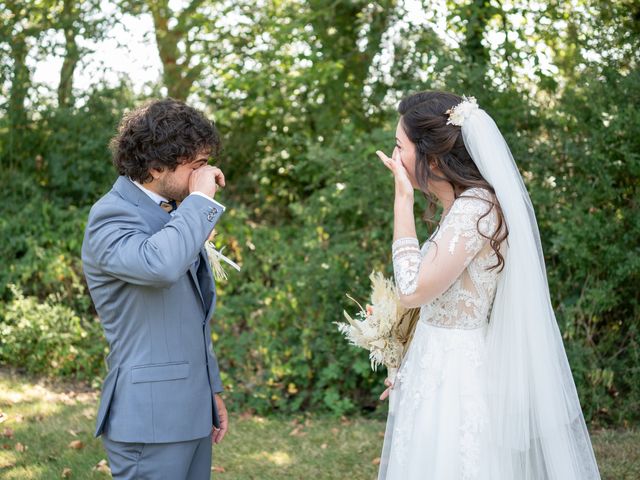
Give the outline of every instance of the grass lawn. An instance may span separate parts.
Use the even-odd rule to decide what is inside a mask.
[[[269,480],[274,479],[335,480],[372,480],[376,478],[376,462],[381,446],[384,421],[360,418],[344,420],[316,416],[284,417],[261,417],[235,414],[232,418],[231,432],[222,444],[214,449],[214,477],[224,480]],[[60,478],[93,479],[110,478],[105,462],[106,457],[99,439],[94,439],[92,434],[98,393],[76,388],[70,385],[55,385],[15,375],[5,370],[0,370],[0,479],[53,479]],[[640,478],[640,430],[616,431],[607,430],[594,433],[593,439],[603,479],[612,480],[635,480]]]

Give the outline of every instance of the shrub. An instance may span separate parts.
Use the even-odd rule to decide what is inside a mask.
[[[92,380],[102,372],[105,347],[99,322],[93,319],[82,319],[70,308],[61,304],[53,295],[44,302],[32,296],[25,297],[18,287],[10,285],[13,298],[2,306],[2,322],[0,322],[0,362],[18,366],[30,373],[57,376],[69,376],[84,380]]]

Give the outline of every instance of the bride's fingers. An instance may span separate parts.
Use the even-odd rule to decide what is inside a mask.
[[[385,154],[381,151],[380,150],[376,151],[376,153],[379,158],[385,166],[393,172],[393,160],[391,159]]]
[[[383,391],[379,398],[382,401],[386,400],[389,396],[391,392],[392,387],[389,387]]]
[[[392,384],[388,378],[384,380],[384,385],[391,388]]]
[[[391,163],[392,161],[393,165],[397,170],[402,171],[406,170],[401,158],[400,152],[396,149],[394,149],[392,156]]]

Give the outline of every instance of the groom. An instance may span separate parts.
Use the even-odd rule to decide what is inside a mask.
[[[218,152],[220,141],[214,124],[200,112],[176,100],[168,99],[148,103],[125,116],[111,145],[114,163],[120,174],[112,189],[91,208],[82,248],[83,267],[90,293],[103,326],[110,348],[107,360],[109,371],[104,381],[95,436],[102,435],[114,479],[205,480],[211,476],[212,441],[219,444],[227,431],[228,421],[226,408],[219,393],[223,391],[217,360],[212,348],[209,320],[215,308],[216,296],[212,275],[203,246],[225,208],[213,199],[218,188],[226,184],[221,169],[207,165],[208,158]]]

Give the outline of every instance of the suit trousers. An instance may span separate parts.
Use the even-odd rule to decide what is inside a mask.
[[[113,479],[118,480],[209,480],[211,476],[212,450],[212,441],[211,434],[203,438],[189,441],[169,443],[134,443],[113,441],[103,434],[102,439],[108,457]]]

